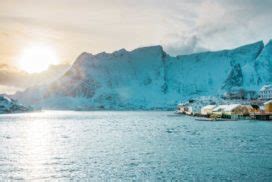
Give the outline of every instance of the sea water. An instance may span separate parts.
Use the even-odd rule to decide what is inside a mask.
[[[203,121],[195,121],[194,118],[183,116],[176,116],[171,112],[124,112],[103,111],[87,112],[59,111],[44,111],[35,113],[0,115],[0,181],[83,181],[272,181],[272,122],[248,121],[207,122]]]

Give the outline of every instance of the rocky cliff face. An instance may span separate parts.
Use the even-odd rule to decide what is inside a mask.
[[[229,91],[234,87],[242,87],[243,85],[243,75],[242,70],[240,64],[235,64],[237,65],[234,65],[229,74],[222,88],[223,89],[227,89],[225,90]]]
[[[41,87],[29,89],[21,93],[17,93],[14,97],[27,104],[31,104],[48,108],[73,109],[91,109],[95,108],[116,109],[139,109],[172,108],[181,100],[194,96],[219,95],[233,87],[241,87],[246,89],[257,90],[264,84],[271,81],[272,57],[272,47],[271,43],[264,47],[263,41],[248,45],[232,50],[226,50],[215,52],[208,52],[196,54],[173,57],[164,52],[161,46],[156,46],[140,48],[128,52],[124,49],[111,53],[101,53],[94,55],[86,53],[81,54],[70,69],[58,80],[52,84]]]
[[[257,83],[255,83],[259,85],[262,84],[271,83],[272,81],[272,39],[265,47],[261,52],[254,63],[255,69],[257,73]]]

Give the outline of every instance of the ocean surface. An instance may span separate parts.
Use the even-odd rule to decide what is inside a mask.
[[[208,122],[202,121],[196,121],[192,118],[184,116],[174,116],[172,112],[103,112],[44,111],[35,113],[4,115],[0,115],[0,181],[93,181],[248,181],[272,181],[272,122],[248,121]]]

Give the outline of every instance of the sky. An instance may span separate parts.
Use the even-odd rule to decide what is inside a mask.
[[[161,44],[165,51],[171,55],[186,54],[210,50],[230,49],[244,44],[251,43],[261,40],[267,41],[272,38],[272,0],[159,0],[57,0],[0,0],[0,64],[10,67],[15,67],[22,51],[27,47],[38,45],[44,45],[49,46],[56,51],[61,64],[70,64],[83,52],[97,53],[102,51],[111,52],[124,48],[131,50],[138,47]]]

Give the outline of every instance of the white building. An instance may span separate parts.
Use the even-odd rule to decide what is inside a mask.
[[[242,105],[239,104],[231,104],[227,105],[220,105],[216,107],[213,109],[213,113],[222,114],[226,114],[231,115],[232,112],[236,109]]]
[[[247,117],[253,112],[255,111],[253,107],[250,105],[231,104],[230,104],[228,105],[220,105],[217,107],[213,109],[213,114],[221,116],[225,118],[233,119],[237,119]]]
[[[214,108],[216,108],[216,105],[206,105],[208,106],[203,106],[205,107],[201,108],[201,114],[204,115],[212,114]]]
[[[178,107],[178,113],[190,115],[194,114],[193,113],[192,107],[188,104],[179,104]]]
[[[266,85],[264,86],[260,89],[259,94],[260,99],[265,100],[267,100],[272,99],[272,85]]]

